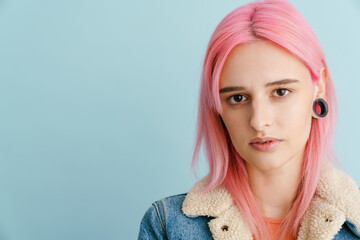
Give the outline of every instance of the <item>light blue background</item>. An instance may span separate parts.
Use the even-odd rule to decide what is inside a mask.
[[[153,201],[171,195],[187,192],[196,180],[190,170],[195,130],[199,82],[202,63],[208,41],[217,24],[228,12],[250,1],[216,1],[212,0],[190,1],[167,1],[65,0],[61,1],[37,0],[0,0],[0,236],[0,240],[50,240],[77,239],[95,240],[136,239],[141,218]],[[328,1],[324,0],[311,1],[291,0],[310,22],[322,43],[337,90],[339,102],[339,118],[336,141],[338,157],[349,174],[359,183],[360,158],[358,154],[360,130],[359,120],[359,105],[360,5],[359,0]],[[208,173],[204,158],[201,154],[199,177]]]

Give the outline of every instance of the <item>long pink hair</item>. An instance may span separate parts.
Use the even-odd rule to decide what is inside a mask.
[[[323,66],[327,71],[325,99],[329,107],[329,111],[326,117],[318,119],[312,119],[310,135],[306,144],[304,154],[302,178],[290,211],[280,227],[279,233],[289,233],[296,237],[303,217],[314,195],[319,179],[322,167],[325,161],[330,161],[334,163],[339,163],[333,150],[335,133],[335,127],[337,119],[337,99],[335,93],[335,88],[325,60],[325,56],[318,38],[307,21],[293,5],[285,0],[264,0],[247,4],[234,10],[225,17],[216,28],[209,42],[203,64],[202,79],[200,91],[197,127],[197,132],[193,157],[191,167],[196,177],[199,151],[203,140],[205,145],[204,150],[209,167],[208,182],[205,188],[201,192],[207,191],[223,184],[229,191],[248,224],[250,229],[257,239],[269,239],[269,233],[261,212],[258,208],[250,188],[244,161],[233,146],[227,130],[223,128],[219,115],[222,111],[219,93],[219,84],[220,74],[224,63],[230,51],[239,44],[262,40],[270,41],[286,49],[301,61],[310,70],[313,82],[317,82],[320,77],[320,71]],[[317,112],[320,110],[318,105]]]

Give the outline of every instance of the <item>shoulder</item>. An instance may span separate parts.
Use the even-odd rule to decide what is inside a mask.
[[[182,194],[171,195],[157,200],[152,203],[155,207],[162,208],[166,208],[166,211],[170,212],[172,213],[177,212],[182,209],[181,208],[182,204],[186,197],[187,193],[180,193]],[[164,210],[165,212],[165,209],[163,209]]]
[[[159,217],[160,221],[164,222],[164,225],[169,227],[167,229],[177,222],[189,223],[196,224],[196,223],[208,221],[208,218],[191,218],[185,215],[182,208],[183,204],[184,201],[188,193],[180,193],[182,194],[171,195],[160,199],[153,202],[151,207],[155,212],[156,211]]]
[[[175,219],[181,217],[182,217],[183,214],[181,209],[182,205],[183,202],[187,194],[188,193],[180,193],[182,194],[171,195],[154,201],[148,209],[146,214],[152,214],[152,215],[157,217],[156,219],[160,222],[162,226],[164,231],[166,231],[166,226],[168,222],[175,218]]]
[[[179,193],[181,194],[172,195],[159,199],[153,202],[154,203],[162,202],[166,202],[172,204],[178,204],[183,202],[185,198],[188,193]]]
[[[154,201],[147,210],[141,222],[140,227],[139,239],[148,239],[142,236],[153,234],[158,239],[165,239],[165,235],[169,239],[177,239],[185,237],[184,239],[195,239],[194,236],[203,237],[199,239],[207,239],[212,236],[209,230],[208,223],[211,218],[203,216],[192,218],[185,215],[182,210],[182,204],[186,197],[187,193],[180,193],[182,194],[171,195]]]
[[[334,237],[333,239],[336,240],[340,240],[347,239],[351,240],[351,239],[355,240],[356,239],[360,239],[360,233],[356,226],[355,226],[353,222],[348,219],[346,219],[341,228]]]

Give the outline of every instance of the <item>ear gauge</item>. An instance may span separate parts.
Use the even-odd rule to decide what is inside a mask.
[[[321,118],[325,117],[328,113],[328,106],[326,102],[323,98],[317,98],[313,103],[313,112],[320,118]],[[315,107],[316,103],[317,104],[319,105],[321,109],[321,113],[319,114],[316,112]],[[314,119],[315,119],[317,118],[311,117]]]

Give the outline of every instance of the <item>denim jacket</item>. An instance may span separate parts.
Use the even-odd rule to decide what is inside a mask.
[[[213,239],[217,240],[224,239],[236,239],[249,240],[253,239],[252,234],[247,224],[244,220],[240,212],[226,188],[220,186],[214,189],[204,193],[199,193],[195,191],[204,187],[208,176],[205,176],[193,186],[189,192],[170,196],[156,201],[148,208],[140,223],[140,230],[138,236],[138,240],[149,239],[170,239],[168,240],[181,239],[192,240]],[[349,175],[334,167],[330,162],[324,165],[316,192],[305,214],[298,233],[297,240],[343,240],[360,239],[360,192],[356,183]]]

